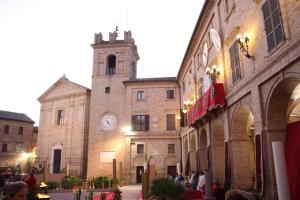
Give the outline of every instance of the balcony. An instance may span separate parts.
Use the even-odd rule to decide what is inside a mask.
[[[196,102],[188,111],[188,117],[187,122],[188,126],[198,127],[201,125],[205,124],[205,122],[210,118],[208,117],[212,115],[216,115],[219,113],[223,111],[226,105],[225,100],[224,88],[222,83],[214,83],[204,94],[203,96],[199,98]]]

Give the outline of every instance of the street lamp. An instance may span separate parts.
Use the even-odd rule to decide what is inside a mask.
[[[27,152],[22,152],[20,156],[20,160],[24,160],[26,163],[27,169],[28,167],[28,172],[30,172],[30,159],[34,160],[36,157],[36,155],[34,151],[33,151],[29,153]]]
[[[211,69],[210,67],[208,67],[206,68],[206,72],[207,74],[210,78],[213,84],[214,83],[215,83],[217,79],[220,74],[220,70],[219,67],[215,66],[217,65],[212,65]]]
[[[242,34],[238,34],[236,37],[237,40],[240,46],[240,50],[242,51],[243,55],[249,59],[253,59],[252,60],[254,59],[254,56],[251,55],[250,56],[248,47],[249,40],[250,42],[249,35],[246,33],[245,32],[242,36]]]
[[[128,126],[124,126],[121,130],[123,131],[125,135],[130,135],[132,132],[132,128],[129,124]]]

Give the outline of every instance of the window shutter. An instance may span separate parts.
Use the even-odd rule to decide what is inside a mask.
[[[145,115],[145,131],[149,131],[149,115]]]
[[[230,47],[229,51],[230,55],[230,59],[232,72],[232,77],[233,83],[234,83],[241,78],[240,71],[240,65],[238,47],[238,42],[236,42],[238,41],[234,42],[232,46]]]
[[[265,28],[267,40],[268,48],[269,51],[276,47],[280,42],[284,41],[284,35],[282,23],[281,18],[280,10],[278,2],[278,0],[267,0],[262,6],[262,10],[265,24]]]
[[[175,114],[168,114],[166,115],[167,121],[167,130],[175,130],[176,129],[175,126]]]
[[[136,116],[134,115],[132,115],[132,130],[134,130],[135,132],[136,128]]]
[[[180,126],[183,127],[184,127],[184,114],[181,108],[180,111]]]

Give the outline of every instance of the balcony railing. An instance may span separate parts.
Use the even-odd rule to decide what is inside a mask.
[[[197,126],[205,123],[206,120],[209,115],[214,114],[221,112],[226,105],[225,100],[224,88],[222,83],[214,83],[204,94],[201,98],[199,98],[196,102],[188,111],[188,118],[187,122],[189,126]]]

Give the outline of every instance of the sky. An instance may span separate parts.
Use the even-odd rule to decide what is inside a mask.
[[[1,93],[0,100],[0,110],[24,113],[34,120],[37,126],[39,122],[40,104],[36,99],[41,95],[64,74],[72,81],[87,87],[91,89],[91,81],[93,50],[90,45],[94,39],[94,33],[102,32],[104,39],[108,40],[108,33],[113,31],[117,25],[122,36],[124,30],[130,30],[137,46],[140,59],[137,64],[137,78],[148,77],[155,77],[176,76],[180,66],[194,28],[202,7],[204,0],[153,0],[149,1],[143,0],[81,0],[0,0],[0,89]]]

